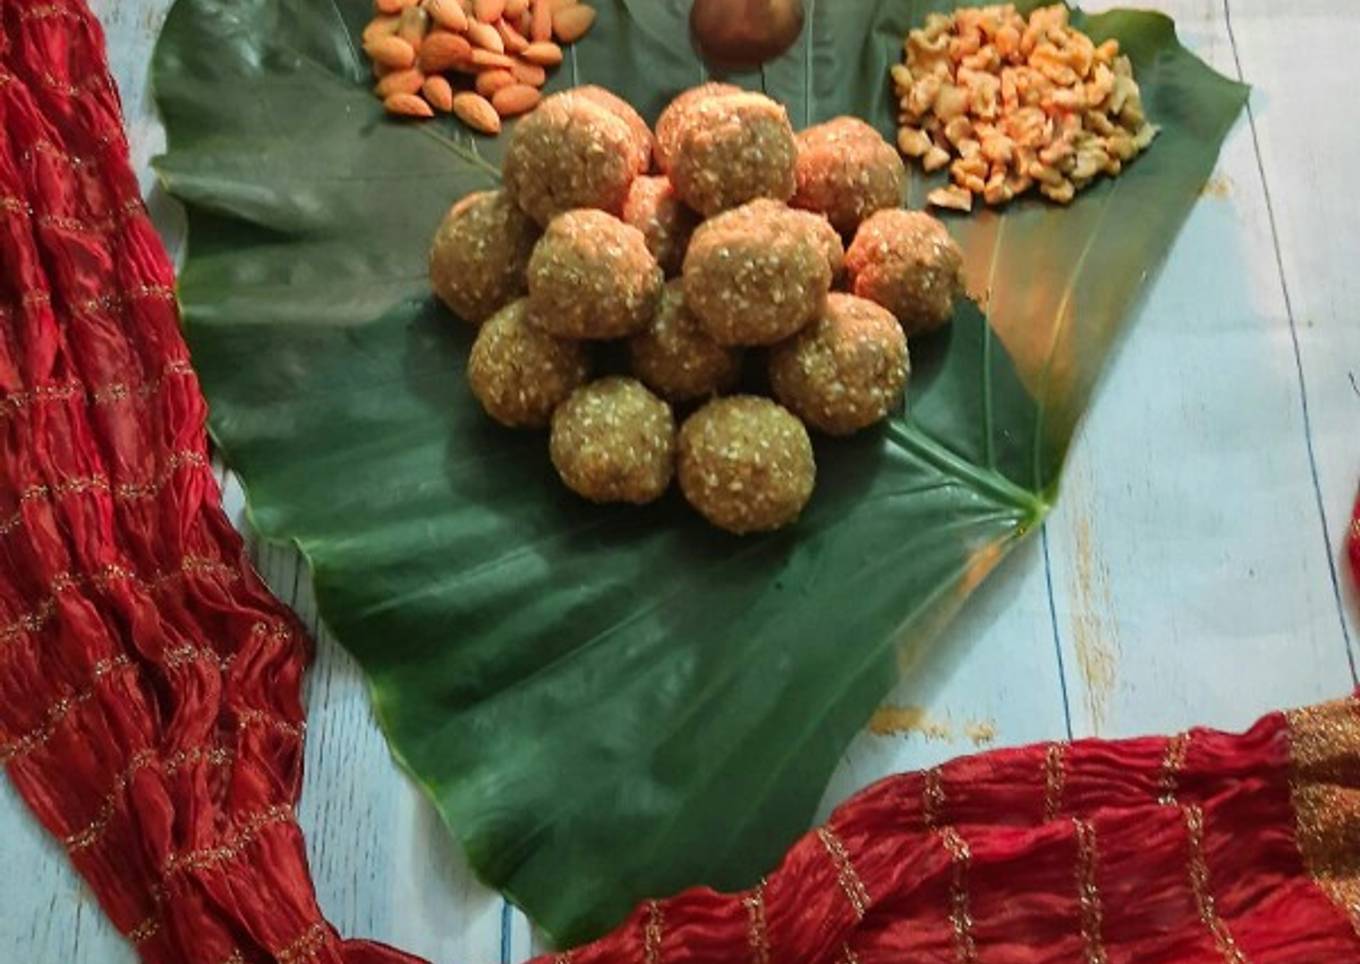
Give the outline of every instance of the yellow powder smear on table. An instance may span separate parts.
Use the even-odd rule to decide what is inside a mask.
[[[1104,563],[1096,554],[1097,543],[1092,530],[1092,516],[1087,507],[1079,505],[1075,512],[1075,558],[1073,594],[1075,603],[1071,616],[1071,627],[1090,727],[1099,736],[1108,719],[1109,707],[1117,681],[1118,655],[1118,637],[1112,618],[1113,607]]]
[[[910,705],[904,706],[884,705],[875,711],[868,724],[870,732],[882,736],[915,733],[922,735],[928,740],[948,740],[952,738],[952,731],[947,723],[933,719],[924,707]]]
[[[947,716],[943,719],[933,717],[925,707],[914,705],[899,706],[887,704],[875,711],[868,724],[869,732],[879,736],[892,736],[917,734],[929,741],[952,741],[956,739],[955,730]],[[968,721],[962,725],[962,736],[978,747],[989,745],[995,742],[997,733],[995,723],[989,719]]]
[[[1233,187],[1233,181],[1227,174],[1217,173],[1210,177],[1201,190],[1201,196],[1214,199],[1228,199],[1231,195]]]
[[[982,720],[980,721],[971,721],[965,724],[964,731],[965,735],[974,745],[979,747],[992,744],[996,738],[996,726],[991,720]]]

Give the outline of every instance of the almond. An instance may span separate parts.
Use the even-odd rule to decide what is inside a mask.
[[[596,16],[595,8],[582,4],[572,4],[557,11],[553,16],[553,31],[560,43],[571,44],[580,39],[591,28]]]
[[[517,82],[541,88],[546,81],[546,72],[542,66],[521,60],[517,60],[511,70]]]
[[[424,79],[424,74],[418,69],[411,68],[390,73],[380,80],[375,88],[375,92],[379,98],[385,100],[395,94],[415,94],[421,89]]]
[[[579,0],[547,0],[549,6],[553,14],[565,8],[576,4]]]
[[[384,106],[389,113],[400,116],[421,117],[433,117],[433,111],[429,104],[420,97],[414,94],[398,93],[387,98],[384,102]]]
[[[467,60],[470,56],[472,49],[470,44],[463,36],[443,30],[438,30],[431,33],[425,40],[419,53],[420,68],[427,73],[437,73],[452,69],[456,63]]]
[[[476,19],[484,23],[493,24],[503,16],[507,0],[475,0],[474,9]]]
[[[470,58],[472,64],[479,68],[499,68],[509,70],[514,66],[515,61],[511,57],[485,50],[473,49]]]
[[[411,68],[415,61],[415,51],[412,45],[399,37],[390,36],[380,38],[366,45],[365,49],[372,60],[381,65],[397,69]]]
[[[518,53],[529,47],[529,41],[504,19],[496,22],[496,27],[502,38],[505,50],[510,53]]]
[[[550,41],[552,36],[552,10],[549,0],[533,0],[530,39],[535,42]]]
[[[540,99],[540,92],[534,87],[523,84],[516,84],[500,89],[492,98],[492,104],[497,112],[503,117],[509,117],[519,115],[533,109],[538,103]]]
[[[508,17],[506,18],[508,22],[512,22],[518,32],[524,37],[529,38],[532,28],[532,12],[527,9],[516,18],[512,19]]]
[[[500,116],[490,101],[478,94],[470,92],[460,92],[453,97],[453,112],[466,124],[476,130],[488,134],[498,134],[501,128]]]
[[[500,69],[489,69],[478,74],[475,87],[478,93],[485,97],[490,98],[499,90],[517,83],[517,78],[511,71]]]
[[[403,10],[400,16],[397,36],[406,41],[418,54],[422,42],[429,29],[430,18],[426,11],[417,6],[410,6]]]
[[[560,64],[563,59],[563,52],[557,44],[550,41],[532,43],[520,53],[521,58],[531,63],[542,66],[554,66]]]
[[[399,18],[395,16],[377,16],[365,26],[362,35],[362,43],[366,45],[380,38],[395,35],[399,22]]]
[[[489,24],[474,21],[469,23],[467,34],[468,38],[474,45],[498,54],[504,54],[504,44],[499,32]]]
[[[425,99],[436,109],[446,113],[452,111],[453,103],[453,90],[448,80],[441,76],[435,76],[425,79],[421,91]]]
[[[406,0],[375,0],[375,9],[379,14],[392,15],[398,14],[407,4]]]
[[[465,31],[468,25],[467,16],[458,0],[424,0],[424,7],[436,25],[450,31],[461,32]]]
[[[506,0],[504,12],[504,17],[508,20],[512,21],[518,18],[530,8],[530,0]]]

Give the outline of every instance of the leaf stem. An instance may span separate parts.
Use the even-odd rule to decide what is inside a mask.
[[[475,148],[475,144],[471,147],[465,147],[453,140],[441,134],[429,124],[420,124],[416,129],[424,135],[431,138],[468,163],[477,167],[491,175],[498,182],[502,179],[501,170],[485,160]]]
[[[1050,504],[1043,494],[1023,488],[992,468],[981,469],[955,453],[910,423],[905,425],[894,423],[889,430],[895,441],[937,469],[983,492],[1000,504],[1011,506],[1025,513],[1027,525],[1033,526],[1049,512]]]

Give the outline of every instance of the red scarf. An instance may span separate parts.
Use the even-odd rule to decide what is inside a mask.
[[[1012,964],[1163,962],[1337,964],[1360,958],[1360,702],[1354,698],[1323,706],[1267,716],[1244,735],[1197,729],[1174,737],[1048,744],[963,758],[929,771],[893,776],[861,792],[797,845],[764,884],[743,894],[721,895],[701,889],[640,907],[620,930],[592,946],[544,960],[544,964],[603,964],[607,962],[824,962],[828,964],[979,961]]]
[[[109,916],[149,963],[188,964],[396,964],[417,959],[374,943],[342,940],[318,910],[293,809],[299,791],[304,720],[298,691],[310,649],[296,621],[255,576],[225,515],[205,451],[204,407],[180,333],[171,266],[139,198],[98,24],[75,0],[0,0],[0,623],[0,759],[37,818],[63,845]],[[799,844],[761,887],[735,896],[698,891],[643,905],[619,931],[595,945],[547,960],[586,962],[1122,961],[1335,962],[1360,959],[1360,703],[1349,701],[1264,719],[1243,736],[1199,730],[1176,738],[1058,744],[992,753],[884,781],[862,792]],[[1351,528],[1350,558],[1360,568],[1360,517]]]
[[[300,787],[303,723],[299,686],[308,658],[308,641],[291,614],[271,596],[243,558],[242,542],[225,518],[206,453],[205,408],[180,334],[171,264],[140,200],[98,22],[73,2],[0,2],[0,547],[0,759],[39,820],[63,845],[115,924],[151,963],[268,961],[381,962],[411,959],[367,944],[341,942],[317,907],[293,810]]]

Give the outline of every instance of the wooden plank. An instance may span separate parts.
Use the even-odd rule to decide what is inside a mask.
[[[383,940],[436,961],[489,961],[499,958],[502,937],[501,898],[476,881],[454,841],[420,790],[397,768],[373,719],[366,683],[357,664],[319,625],[308,573],[296,551],[256,545],[253,554],[265,579],[311,628],[317,640],[317,655],[306,681],[308,732],[304,786],[298,814],[306,839],[319,900],[329,919],[345,934]]]
[[[887,775],[931,766],[957,756],[1001,746],[1064,739],[1068,734],[1054,642],[1041,541],[1036,536],[1020,547],[976,593],[948,629],[922,654],[903,654],[904,677],[876,714],[874,729],[866,729],[852,743],[832,777],[814,819],[819,822],[850,795]],[[529,927],[522,914],[516,913],[513,961],[522,959]],[[543,954],[552,949],[535,933],[528,950]]]
[[[0,838],[4,839],[3,860],[6,871],[0,875],[0,960],[39,964],[93,961],[110,964],[132,964],[137,957],[103,914],[91,893],[71,869],[62,848],[36,823],[8,779],[0,781]]]
[[[321,906],[342,933],[389,941],[438,961],[500,959],[503,901],[475,881],[457,849],[418,790],[397,770],[373,721],[364,684],[356,666],[328,636],[320,635],[316,661],[307,681],[309,725],[304,791],[299,810]],[[103,916],[57,846],[29,816],[8,782],[0,793],[0,827],[4,828],[7,862],[21,872],[0,876],[0,906],[7,908],[0,926],[0,961],[133,961],[136,956]],[[152,45],[171,0],[94,0],[91,7],[104,24],[111,65],[123,102],[133,163],[157,225],[173,255],[183,246],[183,217],[176,205],[161,193],[148,161],[164,149],[164,131],[154,110],[147,74]],[[275,591],[316,630],[315,608],[307,579],[299,577],[299,558],[290,550],[254,546],[255,563]],[[227,478],[223,502],[237,528],[246,529],[243,493],[234,476]]]
[[[1358,283],[1346,258],[1358,238],[1342,201],[1360,153],[1360,132],[1334,122],[1306,131],[1295,106],[1324,100],[1360,37],[1359,14],[1340,4],[1306,0],[1286,20],[1260,2],[1237,1],[1230,8],[1244,72],[1256,85],[1256,141],[1240,126],[1227,147],[1212,195],[1196,210],[1076,445],[1063,497],[1048,530],[1054,608],[1076,731],[1112,734],[1174,729],[1199,721],[1239,727],[1267,708],[1336,694],[1350,685],[1342,625],[1331,589],[1336,533],[1347,514],[1360,461],[1353,427],[1360,409],[1360,330],[1349,315]],[[355,667],[323,633],[308,687],[311,732],[301,813],[323,906],[342,931],[388,940],[441,960],[501,960],[502,903],[475,884],[427,804],[393,765],[371,719],[364,687]],[[860,736],[828,789],[823,810],[875,778],[970,751],[992,725],[998,745],[1061,737],[1066,730],[1042,547],[1036,540],[1008,562],[890,700],[902,732]],[[0,794],[0,818],[14,872],[0,880],[0,960],[133,960],[132,956],[7,785]],[[155,186],[145,161],[161,149],[144,76],[151,41],[168,0],[140,3],[99,0],[144,191]],[[1219,0],[1161,0],[1154,5],[1178,17],[1182,38],[1220,70],[1234,71],[1233,49]],[[256,553],[269,582],[313,621],[308,585],[291,553],[267,548]],[[517,913],[508,930],[510,960],[527,955],[532,936]],[[153,196],[153,210],[174,249],[181,233]],[[240,487],[228,486],[233,519],[241,520]],[[1308,396],[1312,458],[1301,405]]]
[[[1056,609],[1076,733],[1114,735],[1174,730],[1198,723],[1240,728],[1268,710],[1346,693],[1352,682],[1317,512],[1286,304],[1282,298],[1269,217],[1248,123],[1243,119],[1228,140],[1207,197],[1197,206],[1108,378],[1075,447],[1058,509],[1050,522]],[[1176,17],[1181,37],[1215,68],[1234,76],[1235,65],[1221,3],[1163,0],[1155,5]],[[1328,194],[1343,188],[1337,180],[1307,187]],[[1298,194],[1304,183],[1297,179],[1285,189]],[[1356,455],[1353,432],[1348,446],[1335,445]]]
[[[1353,123],[1354,111],[1341,108],[1350,83],[1349,71],[1360,43],[1360,10],[1355,5],[1309,0],[1292,5],[1289,18],[1261,0],[1233,0],[1225,5],[1240,71],[1255,84],[1250,118],[1261,180],[1266,186],[1275,247],[1311,432],[1311,456],[1317,484],[1318,524],[1337,578],[1337,594],[1353,660],[1360,662],[1360,603],[1342,563],[1345,530],[1360,477],[1360,325],[1356,317],[1360,285],[1353,259],[1360,248],[1360,228],[1354,216],[1355,176],[1360,167],[1360,129]]]
[[[498,960],[502,941],[501,897],[476,882],[463,856],[425,797],[394,763],[372,714],[366,682],[358,666],[321,626],[306,565],[294,550],[251,542],[251,559],[272,590],[306,622],[318,645],[306,682],[308,733],[303,791],[298,810],[321,907],[342,933],[382,940],[435,960]],[[229,474],[223,502],[237,527],[246,528],[244,494],[235,474]]]
[[[103,914],[88,889],[70,867],[63,849],[41,829],[6,779],[0,787],[0,835],[5,840],[4,859],[8,872],[0,876],[0,961],[51,962],[97,961],[118,964],[136,961],[136,955]],[[173,206],[155,191],[148,159],[163,149],[164,135],[152,111],[146,70],[151,44],[171,0],[94,0],[90,5],[105,27],[110,63],[125,110],[133,162],[144,196],[151,190],[150,209],[172,252],[179,248],[183,230],[176,232]]]
[[[162,191],[149,161],[165,150],[165,132],[155,109],[149,74],[151,55],[160,27],[173,0],[89,0],[89,6],[104,28],[110,68],[118,87],[123,108],[132,164],[152,218],[173,259],[178,262],[185,236],[185,222],[181,208]]]
[[[930,767],[953,757],[1002,745],[1018,745],[1067,737],[1067,726],[1055,651],[1041,541],[1032,537],[976,592],[950,626],[921,654],[903,656],[903,678],[866,729],[854,740],[830,782],[816,819],[821,820],[839,803],[868,784],[893,773]]]

